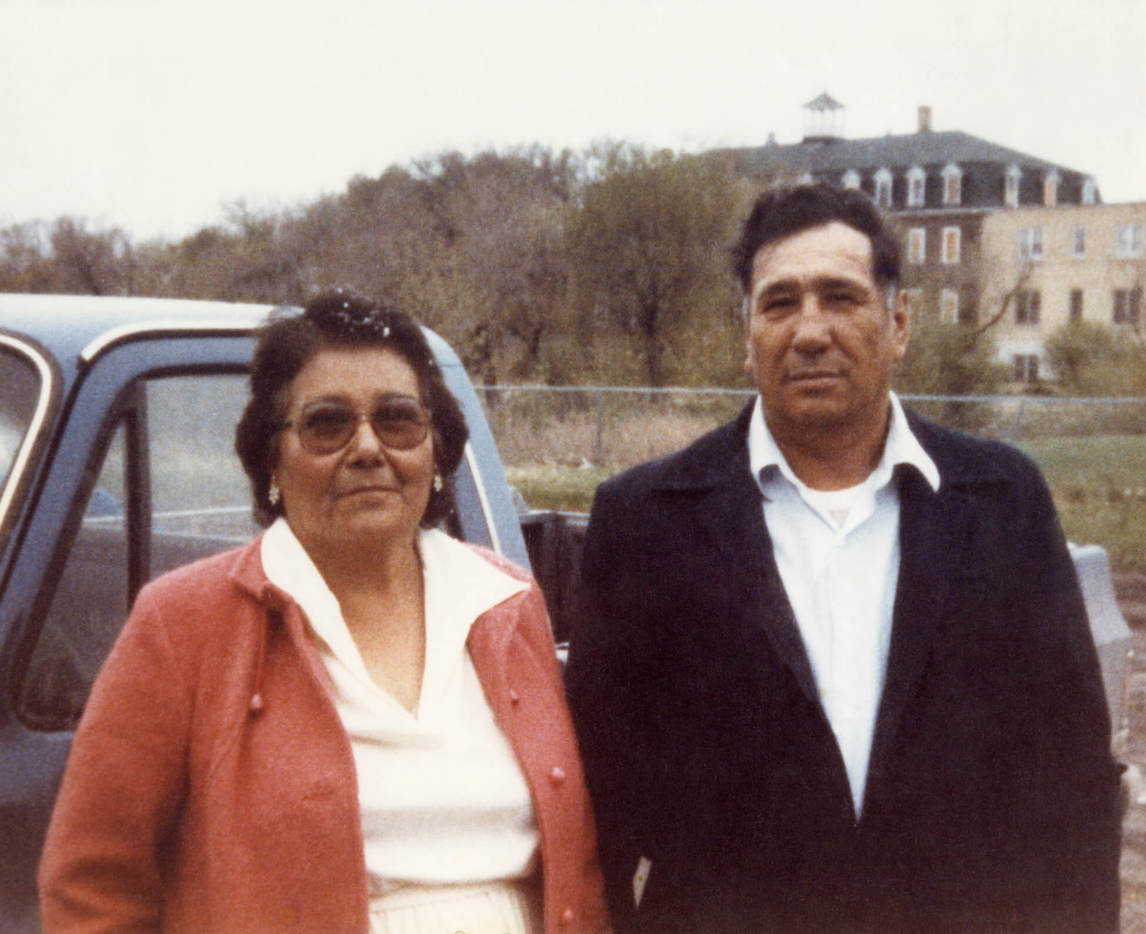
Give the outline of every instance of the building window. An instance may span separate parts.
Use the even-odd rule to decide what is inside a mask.
[[[1086,239],[1086,228],[1083,226],[1073,226],[1071,236],[1071,256],[1077,258],[1081,258],[1085,256]]]
[[[942,289],[940,295],[940,322],[946,324],[956,324],[959,320],[959,294],[957,290],[953,289]]]
[[[909,263],[917,265],[925,262],[926,256],[926,228],[918,227],[920,228],[911,228],[908,232],[908,243],[907,258]]]
[[[1020,325],[1035,325],[1039,324],[1041,298],[1039,290],[1023,289],[1016,294],[1016,323]]]
[[[1004,180],[1004,204],[1009,207],[1017,207],[1019,202],[1019,184],[1022,173],[1020,169],[1017,165],[1012,164],[1007,168]]]
[[[1057,203],[1057,194],[1060,181],[1060,176],[1056,170],[1052,170],[1044,176],[1043,183],[1043,202],[1045,206],[1054,207]]]
[[[943,227],[942,236],[942,262],[946,264],[956,264],[960,262],[961,244],[961,229],[957,226]]]
[[[1034,383],[1038,382],[1039,358],[1037,354],[1015,354],[1013,358],[1013,381],[1023,383]]]
[[[1114,324],[1128,324],[1136,326],[1140,323],[1142,296],[1142,289],[1137,287],[1132,289],[1116,289],[1113,293],[1113,312],[1112,316]]]
[[[1083,182],[1081,194],[1081,202],[1085,205],[1092,205],[1097,203],[1097,188],[1095,180],[1091,177],[1087,177]]]
[[[1018,231],[1018,256],[1021,261],[1035,261],[1040,260],[1044,257],[1043,234],[1041,226],[1032,228],[1023,228]]]
[[[881,168],[876,172],[874,177],[875,187],[875,202],[879,207],[890,208],[892,203],[892,176],[890,171],[885,168]]]
[[[1084,294],[1081,289],[1072,289],[1070,293],[1069,319],[1072,323],[1081,321],[1083,316],[1083,300]]]
[[[917,287],[904,289],[904,295],[906,299],[909,314],[914,321],[917,318],[920,312],[922,305],[922,289]]]
[[[1115,252],[1116,258],[1138,258],[1143,256],[1143,225],[1140,221],[1122,225],[1118,228]]]
[[[841,183],[844,189],[853,190],[857,190],[860,188],[861,180],[859,173],[854,169],[850,169],[843,175]]]
[[[907,172],[907,207],[923,207],[925,203],[926,173],[920,166],[914,166]]]
[[[959,205],[961,201],[961,191],[962,169],[950,162],[942,171],[943,185],[943,202],[945,206]]]

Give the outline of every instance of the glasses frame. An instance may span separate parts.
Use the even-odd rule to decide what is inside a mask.
[[[343,451],[352,441],[358,432],[358,428],[364,421],[369,424],[379,444],[390,450],[412,450],[424,442],[432,427],[432,413],[418,398],[402,394],[389,394],[379,398],[368,411],[361,411],[348,404],[329,400],[313,403],[311,408],[322,407],[339,408],[354,415],[354,420],[348,427],[344,439],[336,446],[315,445],[312,438],[309,444],[304,426],[299,423],[308,413],[305,405],[298,418],[284,420],[278,424],[278,430],[293,430],[303,449],[312,455],[329,455]],[[397,445],[387,441],[374,419],[379,410],[387,401],[408,400],[416,405],[421,415],[417,424],[423,429],[417,439],[408,444]]]

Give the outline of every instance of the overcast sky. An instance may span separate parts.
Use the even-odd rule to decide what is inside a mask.
[[[465,152],[533,143],[581,149],[595,139],[610,138],[687,150],[763,143],[772,131],[782,143],[799,141],[805,125],[801,105],[825,90],[847,105],[845,134],[850,137],[912,132],[919,104],[932,106],[934,130],[961,130],[1097,176],[1104,201],[1146,200],[1146,0],[960,0],[945,4],[905,0],[672,0],[652,3],[635,0],[425,0],[358,2],[351,0],[0,0],[0,225],[75,214],[98,226],[119,225],[135,238],[180,237],[223,219],[225,205],[243,199],[254,209],[288,207],[342,190],[349,179],[452,147]]]

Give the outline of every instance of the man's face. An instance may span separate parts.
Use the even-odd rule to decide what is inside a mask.
[[[871,242],[866,235],[840,222],[830,222],[764,246],[754,256],[747,314],[747,367],[754,377],[771,431],[778,436],[802,431],[832,429],[865,432],[883,432],[892,371],[906,350],[909,328],[906,304],[901,298],[889,312],[885,292],[874,280]]]

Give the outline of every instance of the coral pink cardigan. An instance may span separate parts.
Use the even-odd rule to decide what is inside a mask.
[[[365,932],[368,928],[367,880],[352,750],[329,693],[327,673],[308,638],[299,606],[265,578],[256,542],[163,576],[142,590],[123,632],[96,683],[75,739],[39,869],[44,931],[279,932]],[[467,644],[493,712],[510,741],[531,789],[541,837],[545,930],[550,934],[607,930],[592,815],[540,590],[532,586],[483,614],[473,625]],[[492,562],[517,577],[524,572],[483,551]]]

